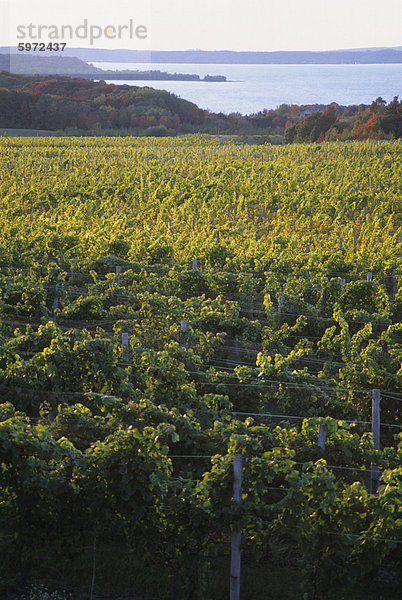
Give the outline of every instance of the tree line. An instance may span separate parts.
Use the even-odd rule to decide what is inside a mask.
[[[337,104],[305,106],[283,104],[275,109],[261,111],[250,115],[214,113],[197,107],[194,103],[182,99],[166,91],[143,87],[108,84],[103,81],[96,82],[59,76],[30,76],[13,74],[3,71],[0,75],[0,128],[13,129],[32,129],[57,131],[62,135],[135,135],[172,136],[185,133],[206,133],[240,135],[261,135],[261,140],[281,143],[376,139],[398,139],[402,132],[402,112],[401,103],[396,96],[388,105],[382,98],[378,98],[370,105],[341,106]]]

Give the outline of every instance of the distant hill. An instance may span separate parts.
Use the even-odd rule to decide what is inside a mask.
[[[0,54],[0,70],[12,72],[18,74],[46,75],[50,74],[63,75],[75,75],[73,74],[88,75],[98,73],[102,73],[102,70],[87,64],[86,62],[75,57],[55,56],[38,56],[27,53],[22,53],[14,55]]]
[[[7,71],[17,74],[30,75],[59,75],[92,79],[133,81],[131,80],[168,81],[190,81],[225,82],[227,77],[220,75],[206,75],[202,80],[198,74],[165,73],[159,70],[107,70],[98,68],[76,57],[55,55],[54,54],[42,55],[23,53],[17,54],[0,54],[0,70]]]
[[[72,129],[85,132],[116,131],[124,130],[132,135],[146,134],[151,135],[173,135],[183,131],[188,132],[199,131],[200,127],[208,128],[217,116],[199,108],[194,104],[163,90],[155,90],[149,87],[139,87],[131,85],[115,85],[92,81],[87,78],[64,77],[59,75],[35,76],[14,74],[3,70],[0,74],[0,128],[10,129],[67,130]]]
[[[146,51],[117,49],[71,48],[67,47],[63,53],[64,56],[75,57],[85,61],[98,62],[173,63],[206,64],[355,64],[377,64],[402,63],[402,48],[377,48],[323,51],[316,52],[306,51],[249,52],[192,50],[180,51]],[[0,52],[9,52],[16,53],[16,47],[2,47]]]

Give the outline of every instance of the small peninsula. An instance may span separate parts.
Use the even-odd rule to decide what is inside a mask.
[[[8,71],[16,74],[31,75],[59,75],[77,78],[82,78],[98,80],[113,80],[132,81],[136,80],[157,81],[183,81],[206,82],[226,82],[226,77],[222,75],[207,75],[202,78],[198,74],[170,73],[157,70],[134,70],[128,69],[120,70],[102,69],[75,57],[61,56],[41,56],[22,53],[20,54],[0,54],[0,70]]]

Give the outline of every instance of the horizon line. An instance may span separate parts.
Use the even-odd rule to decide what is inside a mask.
[[[243,50],[217,49],[211,50],[199,48],[190,48],[178,50],[172,50],[128,48],[114,48],[75,46],[69,46],[65,49],[72,50],[89,50],[108,51],[143,52],[147,53],[152,52],[196,52],[247,53],[259,54],[274,53],[292,53],[296,52],[315,53],[341,52],[364,51],[370,51],[393,50],[396,52],[402,52],[402,45],[400,46],[375,46],[367,47],[345,48],[341,48],[326,50]],[[9,45],[0,46],[0,48],[5,49],[14,50],[16,47]]]

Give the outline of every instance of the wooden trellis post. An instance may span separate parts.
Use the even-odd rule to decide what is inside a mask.
[[[345,292],[344,287],[346,283],[345,279],[343,278],[342,277],[340,282],[341,284],[341,294],[344,294]]]
[[[181,327],[180,325],[181,333],[181,345],[186,346],[187,342],[187,335],[188,325],[186,320],[184,319],[182,320],[181,321]]]
[[[322,424],[320,424],[318,430],[318,438],[317,445],[323,450],[325,450],[326,441],[327,433],[326,426]]]
[[[57,278],[57,282],[55,286],[55,294],[53,306],[54,314],[58,308],[59,301],[58,294],[59,286],[60,274],[58,274]]]
[[[380,389],[374,389],[372,393],[372,430],[373,444],[374,450],[380,450]],[[374,463],[371,468],[371,493],[377,493],[378,484],[380,477],[380,470]]]
[[[122,333],[122,358],[123,362],[128,362],[128,356],[129,338],[129,334],[127,333]]]
[[[231,550],[230,592],[230,600],[240,600],[240,584],[241,562],[241,551],[240,547],[241,543],[241,530],[235,528],[232,533]],[[233,502],[240,505],[241,499],[242,475],[242,455],[238,454],[234,454],[233,473],[234,477],[233,492]]]

